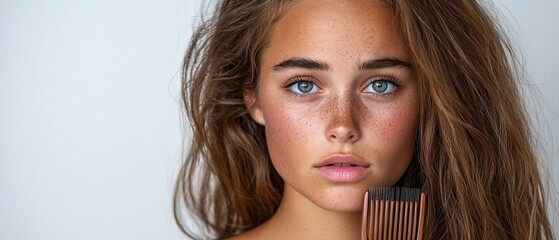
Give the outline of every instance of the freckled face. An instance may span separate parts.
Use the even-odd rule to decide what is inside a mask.
[[[248,93],[247,105],[254,119],[265,127],[270,156],[274,166],[285,182],[284,199],[303,199],[327,210],[354,212],[360,211],[364,192],[371,186],[391,186],[400,178],[411,161],[414,145],[414,137],[418,121],[418,89],[416,81],[411,72],[401,38],[395,28],[392,9],[377,1],[320,1],[305,0],[295,3],[273,27],[269,43],[263,53],[260,68],[259,84],[256,93]]]

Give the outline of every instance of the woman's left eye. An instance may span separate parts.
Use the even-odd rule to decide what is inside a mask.
[[[379,94],[387,94],[392,92],[396,90],[398,86],[394,83],[392,81],[386,80],[375,80],[368,85],[364,91],[365,92],[369,92]]]

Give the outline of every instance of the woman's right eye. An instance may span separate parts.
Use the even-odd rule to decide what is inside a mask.
[[[314,93],[319,91],[319,88],[313,82],[304,80],[300,80],[292,83],[288,85],[288,88],[293,92],[299,94],[309,94]]]

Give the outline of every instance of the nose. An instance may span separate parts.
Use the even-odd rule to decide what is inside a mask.
[[[343,97],[336,100],[334,100],[330,109],[331,109],[329,120],[327,127],[326,134],[329,141],[342,143],[353,142],[357,141],[361,136],[361,132],[359,124],[359,115],[357,109],[358,107],[355,101],[350,97]]]

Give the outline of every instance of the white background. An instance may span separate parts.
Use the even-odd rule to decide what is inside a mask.
[[[0,240],[33,239],[183,239],[172,218],[171,198],[174,178],[180,161],[182,132],[180,125],[179,95],[181,59],[200,5],[199,1],[164,0],[156,1],[107,0],[85,1],[53,0],[0,1]],[[542,142],[548,154],[546,165],[555,182],[559,182],[558,148],[559,136],[559,81],[559,26],[559,2],[554,0],[532,2],[516,0],[499,0],[497,5],[510,23],[511,33],[522,52],[533,84],[522,87],[537,103],[536,114]],[[553,216],[556,232],[558,219],[556,211]]]

